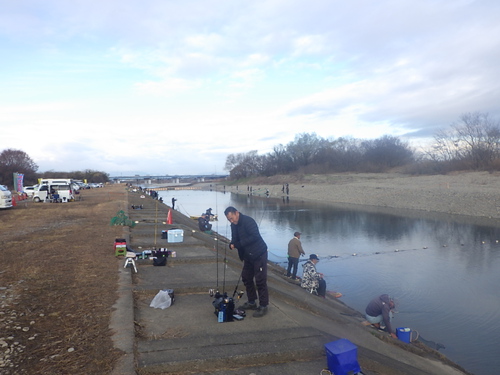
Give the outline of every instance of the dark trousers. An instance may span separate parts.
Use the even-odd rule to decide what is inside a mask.
[[[299,258],[289,257],[288,258],[288,264],[287,273],[287,277],[292,276],[292,279],[296,279],[297,270],[298,266]]]
[[[246,288],[247,296],[249,302],[253,302],[259,299],[259,305],[263,307],[268,305],[269,301],[269,297],[267,283],[267,251],[255,261],[244,260],[242,272],[242,281]]]
[[[326,295],[326,281],[324,279],[320,279],[319,281],[319,285],[317,289],[317,292],[319,296],[325,297]]]

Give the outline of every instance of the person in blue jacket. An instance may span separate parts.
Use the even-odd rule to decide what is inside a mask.
[[[235,208],[231,206],[224,211],[225,216],[231,224],[231,238],[230,249],[237,249],[239,257],[243,262],[243,267],[241,277],[246,289],[248,300],[245,304],[239,307],[244,310],[256,310],[253,317],[262,317],[267,313],[269,301],[269,297],[267,283],[267,246],[260,234],[257,224],[254,219],[241,213]],[[260,304],[257,307],[257,298]]]

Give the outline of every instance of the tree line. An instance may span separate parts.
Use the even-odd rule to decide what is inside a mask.
[[[105,183],[109,181],[109,174],[99,171],[89,169],[82,171],[61,172],[51,171],[40,173],[37,172],[39,167],[31,158],[27,153],[21,150],[11,149],[5,149],[0,154],[0,184],[5,185],[12,189],[14,184],[13,177],[13,173],[20,173],[24,174],[24,186],[37,184],[39,178],[68,178],[96,183]]]
[[[446,129],[438,130],[434,136],[434,144],[425,150],[416,150],[407,142],[395,136],[385,135],[377,139],[367,140],[345,137],[334,139],[325,139],[314,133],[302,133],[295,136],[294,140],[285,145],[277,145],[267,154],[259,155],[257,149],[244,153],[229,154],[226,158],[225,169],[229,172],[231,180],[258,176],[271,176],[281,174],[304,173],[373,172],[385,172],[396,169],[403,172],[413,174],[433,174],[461,170],[500,170],[500,123],[490,117],[488,113],[470,112],[462,115]],[[11,149],[0,152],[0,184],[13,187],[13,173],[23,173],[25,185],[36,184],[38,179],[51,177],[62,178],[70,178],[104,183],[109,181],[109,174],[89,169],[82,171],[61,172],[51,171],[38,173],[38,166],[25,151]]]
[[[225,169],[229,172],[231,180],[258,176],[271,176],[280,174],[301,173],[372,172],[385,172],[396,169],[403,172],[413,174],[426,174],[445,173],[456,170],[498,170],[500,166],[500,122],[492,120],[487,113],[472,112],[461,115],[458,121],[452,123],[448,129],[439,130],[434,136],[434,144],[425,150],[416,150],[407,142],[395,136],[387,135],[371,140],[366,140],[349,137],[342,137],[335,139],[325,139],[313,133],[303,133],[296,135],[294,140],[285,145],[277,145],[267,154],[259,155],[257,150],[227,155]]]

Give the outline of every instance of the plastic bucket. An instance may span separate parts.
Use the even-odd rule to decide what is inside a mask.
[[[396,329],[396,331],[398,339],[406,343],[410,343],[413,341],[417,340],[417,339],[419,335],[417,331],[411,329],[411,328],[404,327],[400,327]],[[413,334],[415,334],[415,337],[412,337]]]

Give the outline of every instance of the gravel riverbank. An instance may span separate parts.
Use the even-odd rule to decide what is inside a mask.
[[[456,216],[456,220],[463,220],[500,227],[500,173],[478,172],[466,172],[441,175],[410,176],[396,173],[358,173],[293,176],[275,176],[267,178],[256,178],[249,181],[245,181],[245,185],[227,185],[225,189],[232,192],[247,193],[250,186],[254,195],[264,195],[267,189],[271,197],[279,197],[286,196],[286,189],[282,192],[283,187],[288,183],[289,198],[341,204],[356,205],[365,210],[403,211],[408,215],[419,215]]]

